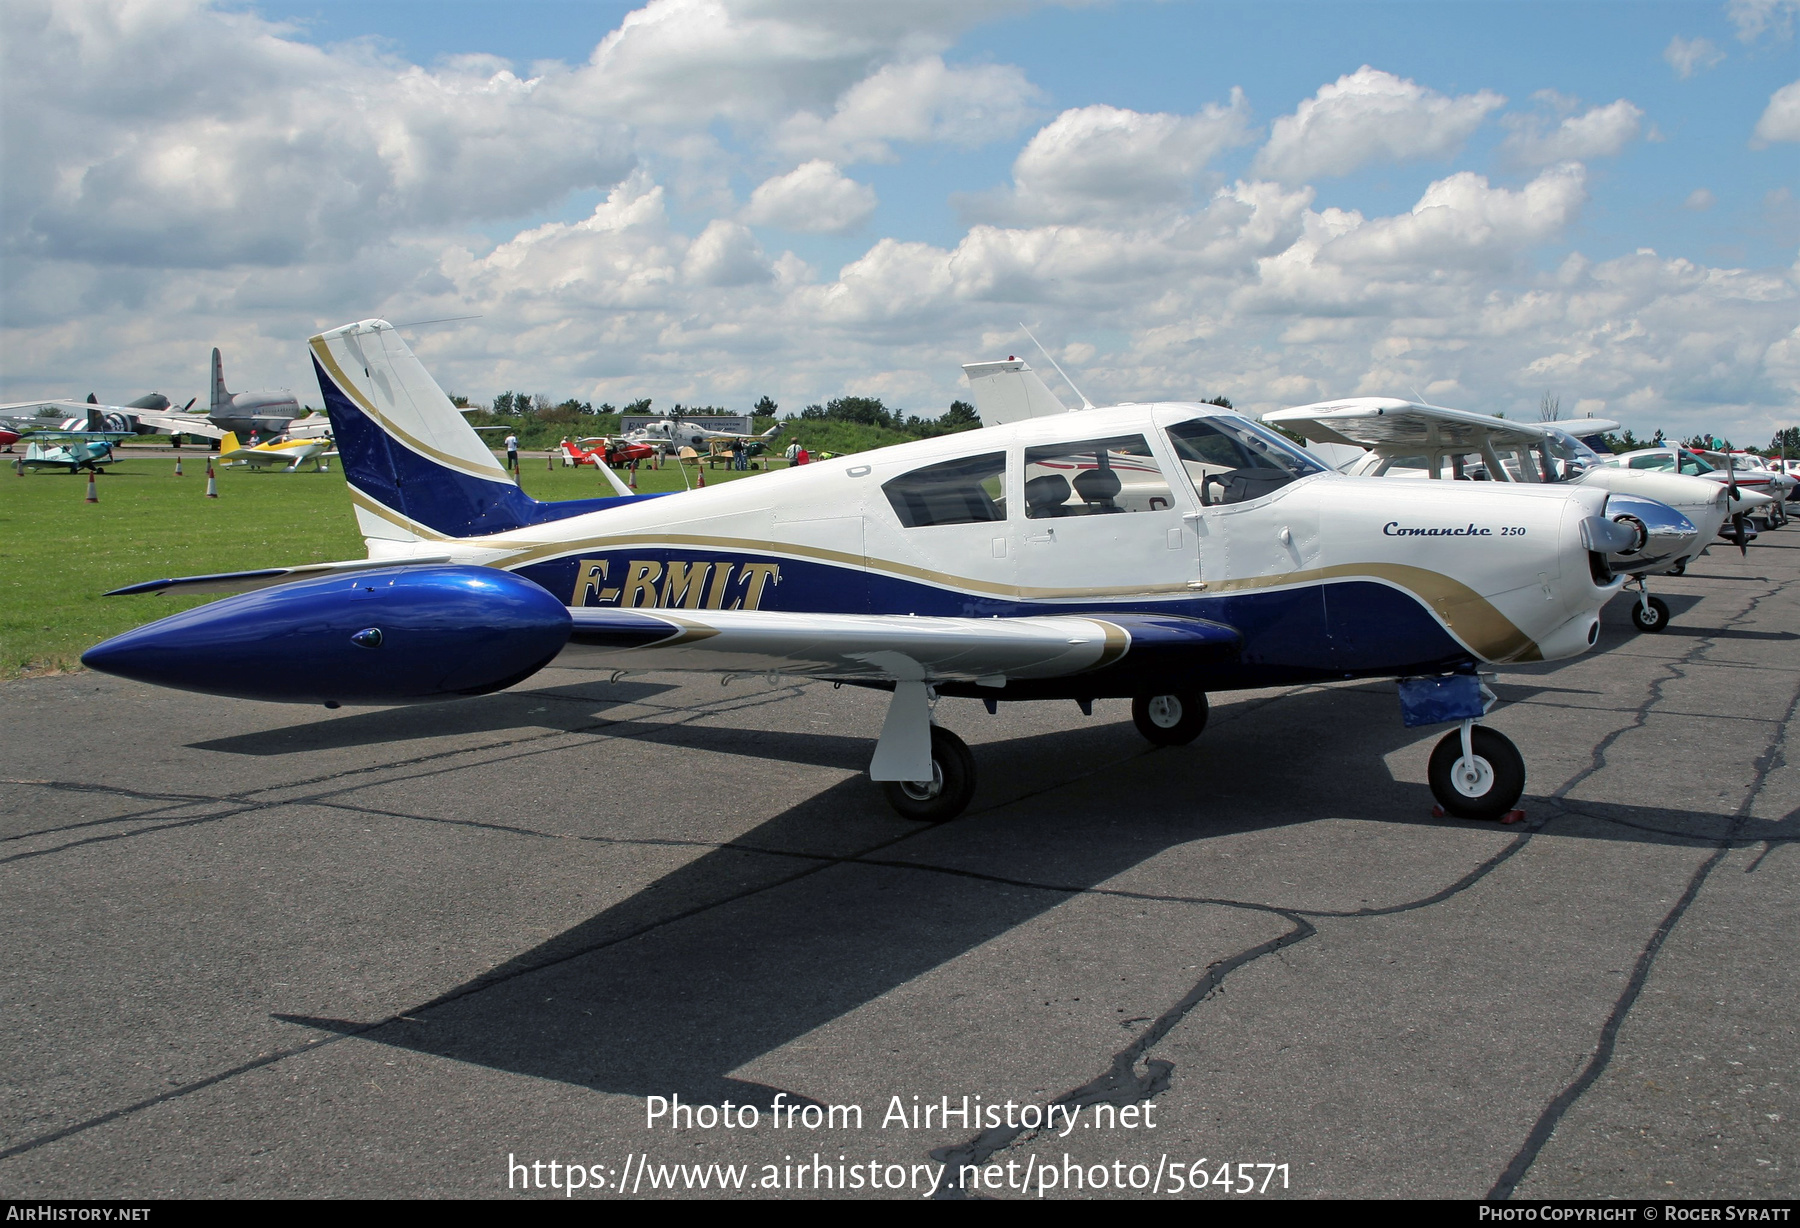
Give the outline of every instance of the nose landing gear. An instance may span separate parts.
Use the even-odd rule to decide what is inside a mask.
[[[1524,761],[1516,747],[1504,734],[1465,719],[1459,729],[1446,735],[1435,747],[1429,761],[1428,780],[1432,793],[1446,813],[1467,819],[1498,819],[1513,809],[1522,794],[1526,778]]]
[[[1648,593],[1646,581],[1643,577],[1638,577],[1639,601],[1632,606],[1631,616],[1634,624],[1640,632],[1657,633],[1667,630],[1670,618],[1670,609],[1663,600]]]

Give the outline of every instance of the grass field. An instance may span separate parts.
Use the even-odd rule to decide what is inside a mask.
[[[99,480],[99,503],[84,503],[86,479],[46,471],[15,478],[10,465],[0,471],[0,678],[78,667],[79,653],[111,635],[217,597],[103,597],[107,590],[144,580],[365,556],[340,470],[287,473],[232,468],[218,470],[219,499],[205,499],[205,461],[191,454],[184,460],[185,477],[173,477],[173,452],[154,450],[143,456],[112,467]],[[546,469],[542,457],[522,461],[522,487],[536,499],[560,500],[611,494],[603,478],[590,467]],[[645,493],[683,489],[682,473],[670,462],[660,471],[639,467],[638,488]],[[705,471],[707,484],[758,476],[720,469]]]

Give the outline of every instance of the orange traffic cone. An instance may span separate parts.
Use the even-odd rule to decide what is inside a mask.
[[[204,497],[215,499],[219,497],[217,492],[216,479],[211,458],[209,456],[207,468],[207,485]]]
[[[630,466],[627,485],[631,489],[637,489],[636,475],[638,463],[635,459],[630,462]],[[22,466],[20,470],[22,477]]]
[[[182,458],[178,456],[175,464],[174,475],[179,478],[183,476],[182,462]]]
[[[695,489],[704,488],[706,484],[704,474],[705,466],[697,456],[696,459],[696,467],[698,478]]]
[[[98,502],[97,487],[94,471],[90,471],[85,498],[85,502],[92,504]]]

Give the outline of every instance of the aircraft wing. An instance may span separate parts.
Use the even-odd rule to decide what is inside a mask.
[[[221,440],[226,432],[221,428],[204,419],[167,414],[132,411],[139,422],[169,434],[191,435],[216,441]]]
[[[624,609],[588,607],[570,609],[574,631],[561,663],[579,668],[582,648],[601,649],[609,663],[640,656],[643,668],[755,674],[768,673],[863,681],[969,682],[998,687],[1010,680],[1055,678],[1102,669],[1130,656],[1148,659],[1175,648],[1186,666],[1204,659],[1234,661],[1242,644],[1240,634],[1230,626],[1193,618],[1139,614],[975,618],[673,609]]]
[[[248,592],[286,582],[373,569],[417,565],[435,565],[449,562],[450,555],[437,555],[428,557],[351,560],[262,569],[232,573],[220,573],[147,581],[108,591],[105,596],[145,594],[176,590],[181,594]]]
[[[1265,413],[1261,420],[1297,432],[1315,442],[1360,445],[1389,455],[1422,448],[1479,450],[1485,445],[1497,447],[1535,444],[1548,433],[1542,426],[1466,411],[1386,398],[1369,397],[1319,403]]]

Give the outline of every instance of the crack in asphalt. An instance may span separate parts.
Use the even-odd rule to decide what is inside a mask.
[[[1787,726],[1800,706],[1800,692],[1796,690],[1773,737],[1755,761],[1750,788],[1734,814],[1732,829],[1723,837],[1713,839],[1714,851],[1690,876],[1686,890],[1654,930],[1635,963],[1632,975],[1603,1023],[1595,1048],[1582,1071],[1545,1106],[1521,1146],[1485,1196],[1490,1201],[1511,1198],[1568,1112],[1607,1069],[1615,1051],[1618,1034],[1646,984],[1657,956],[1715,869],[1731,851],[1771,772],[1786,761],[1782,751]],[[1754,597],[1740,613],[1722,624],[1728,628],[1751,617],[1763,600],[1785,589],[1784,584]],[[1683,677],[1678,667],[1710,649],[1714,641],[1702,637],[1680,662],[1667,666],[1674,676]],[[1651,703],[1671,677],[1652,681],[1650,696],[1639,710],[1639,720],[1631,728],[1640,727]],[[1592,771],[1577,776],[1584,780]]]

